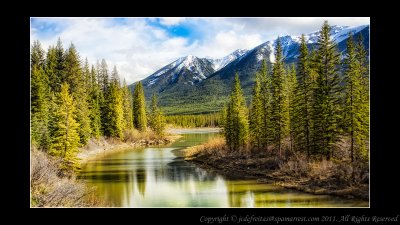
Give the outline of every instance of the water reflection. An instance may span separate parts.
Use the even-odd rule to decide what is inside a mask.
[[[180,149],[205,142],[209,138],[219,134],[213,133],[198,133],[194,134],[184,134],[184,138],[165,148],[148,148],[140,150],[120,152],[87,162],[79,177],[96,186],[98,191],[99,195],[117,207],[320,207],[331,206],[335,207],[352,206],[367,206],[368,202],[344,200],[322,195],[311,195],[292,191],[272,185],[262,184],[255,181],[230,180],[211,172],[202,169],[191,163],[185,162],[181,156]]]

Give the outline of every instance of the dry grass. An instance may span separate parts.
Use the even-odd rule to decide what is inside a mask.
[[[199,145],[191,147],[185,150],[185,157],[188,158],[200,156],[211,156],[220,158],[222,157],[226,157],[228,154],[228,150],[226,146],[225,139],[222,137],[216,137],[211,139],[203,145]]]
[[[37,150],[31,150],[31,207],[92,207],[105,206],[106,204],[98,199],[95,194],[95,190],[86,186],[83,182],[76,180],[74,176],[70,177],[65,177],[59,168],[60,160],[49,156],[45,153]]]
[[[367,184],[369,177],[368,170],[368,166],[364,163],[356,163],[358,162],[351,163],[350,161],[328,160],[317,158],[313,158],[307,159],[306,155],[293,155],[286,161],[281,163],[279,167],[278,173],[293,177],[300,178],[308,178],[316,183],[327,183],[338,186],[349,186],[363,184]]]

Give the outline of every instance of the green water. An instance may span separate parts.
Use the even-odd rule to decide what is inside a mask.
[[[368,201],[349,200],[325,195],[314,195],[293,191],[269,184],[263,184],[253,180],[231,180],[219,175],[200,168],[192,163],[183,161],[180,155],[181,149],[202,143],[219,133],[198,132],[196,133],[184,133],[182,138],[167,147],[155,147],[125,151],[102,156],[85,164],[79,177],[85,180],[90,184],[96,186],[98,195],[116,207],[368,207]]]

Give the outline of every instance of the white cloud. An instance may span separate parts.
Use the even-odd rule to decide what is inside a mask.
[[[369,18],[231,18],[182,18],[167,17],[159,19],[161,24],[168,26],[184,24],[192,30],[194,35],[190,37],[173,37],[163,27],[149,26],[148,21],[156,22],[155,18],[146,19],[142,18],[129,18],[122,22],[117,22],[108,18],[37,18],[31,29],[31,42],[39,39],[45,50],[51,45],[55,45],[60,36],[66,49],[72,41],[75,45],[83,60],[86,56],[91,64],[95,64],[97,60],[106,59],[110,70],[116,64],[121,77],[125,78],[129,84],[144,78],[164,66],[181,57],[190,54],[200,57],[208,57],[217,58],[222,57],[239,48],[250,49],[266,41],[274,39],[279,35],[308,33],[320,29],[324,20],[328,20],[331,25],[348,25],[352,26],[365,24],[369,24]]]
[[[185,19],[184,17],[162,17],[164,18],[160,18],[160,23],[163,25],[168,26],[177,25],[186,20]]]
[[[226,32],[218,32],[214,37],[210,38],[202,45],[195,49],[193,54],[200,57],[205,57],[218,58],[223,57],[228,54],[240,48],[245,49],[250,49],[264,42],[259,34],[241,34],[231,30]]]

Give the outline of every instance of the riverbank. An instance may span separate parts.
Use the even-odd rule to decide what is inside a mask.
[[[343,162],[324,161],[309,161],[301,157],[289,159],[285,161],[274,156],[263,153],[255,153],[248,155],[237,153],[228,153],[224,141],[220,138],[205,144],[187,149],[185,153],[185,160],[193,162],[203,168],[220,174],[233,179],[255,179],[263,183],[271,183],[282,187],[319,195],[332,195],[352,199],[359,199],[368,201],[369,195],[368,175],[363,176],[358,174],[357,168],[347,166],[345,167]],[[357,178],[356,182],[349,181]]]
[[[150,146],[164,145],[169,144],[180,138],[181,136],[177,134],[173,134],[169,132],[163,137],[155,137],[151,135],[145,136],[139,138],[135,138],[125,142],[114,138],[108,138],[102,137],[97,140],[93,138],[89,140],[88,144],[84,147],[80,148],[78,155],[81,163],[84,163],[91,159],[95,158],[99,156],[117,152],[129,149]]]

